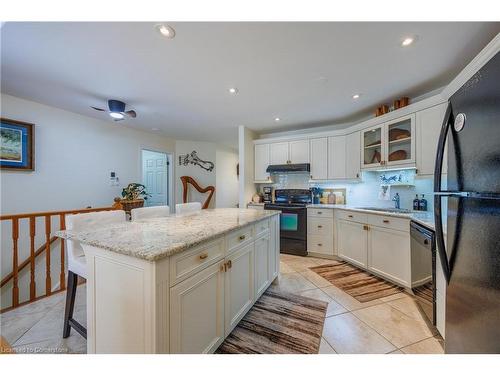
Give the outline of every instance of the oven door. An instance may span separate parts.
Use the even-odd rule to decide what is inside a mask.
[[[266,205],[266,209],[279,210],[281,211],[280,220],[280,238],[287,239],[306,240],[307,234],[307,213],[306,208],[302,207],[285,207],[277,205]]]

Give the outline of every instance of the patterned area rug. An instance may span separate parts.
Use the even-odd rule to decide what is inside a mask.
[[[318,354],[327,306],[326,302],[279,291],[271,287],[264,293],[216,351],[219,354]]]
[[[398,293],[402,292],[404,288],[395,285],[382,279],[372,275],[343,261],[331,261],[333,263],[309,268],[335,286],[341,289],[356,299],[360,302],[366,302]]]

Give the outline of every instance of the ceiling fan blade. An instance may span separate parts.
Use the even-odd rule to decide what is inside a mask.
[[[130,110],[125,112],[124,113],[130,117],[135,118],[136,118],[137,115],[135,111],[134,110]]]
[[[107,111],[104,109],[91,106],[91,108],[92,108],[98,111]]]
[[[123,121],[124,119],[125,118],[121,118],[119,119],[114,119],[115,122],[119,121]]]

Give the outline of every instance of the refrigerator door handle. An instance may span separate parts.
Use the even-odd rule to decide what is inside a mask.
[[[453,118],[451,104],[448,100],[448,105],[444,117],[438,142],[435,166],[434,175],[434,192],[441,193],[441,179],[446,140],[449,132],[450,124]],[[436,194],[434,197],[434,210],[437,248],[440,256],[441,264],[446,281],[449,283],[450,277],[450,269],[447,254],[446,254],[442,220],[442,210],[441,199],[442,195]]]
[[[435,167],[434,174],[434,192],[441,192],[442,169],[443,165],[445,147],[447,138],[449,131],[450,125],[453,118],[452,110],[450,100],[448,103],[440,133],[437,148]]]
[[[449,263],[447,253],[446,253],[444,236],[442,222],[442,204],[441,199],[444,195],[434,195],[434,205],[435,227],[436,245],[440,258],[441,265],[446,282],[449,283],[451,275]]]

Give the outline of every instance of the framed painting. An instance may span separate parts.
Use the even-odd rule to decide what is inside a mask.
[[[0,118],[0,168],[2,169],[26,171],[34,171],[34,124],[27,123],[3,118]]]

